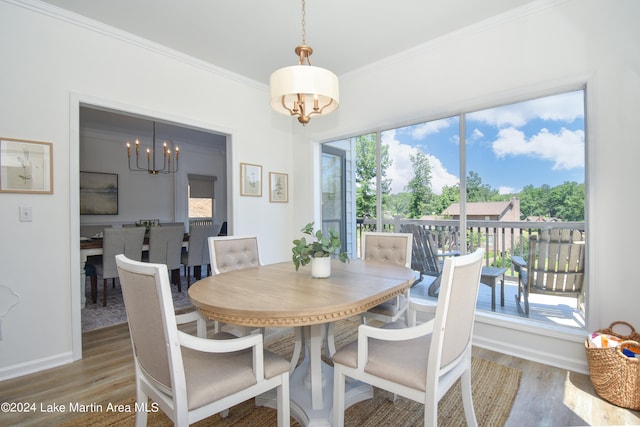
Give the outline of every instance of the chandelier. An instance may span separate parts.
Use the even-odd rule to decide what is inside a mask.
[[[298,121],[305,126],[310,120],[312,115],[326,115],[337,109],[339,105],[339,85],[337,76],[329,70],[311,65],[310,57],[313,52],[312,48],[306,44],[305,13],[305,0],[302,0],[302,44],[295,48],[295,52],[299,59],[298,65],[282,68],[272,73],[270,79],[270,105],[277,112],[292,116],[297,116]]]
[[[156,165],[156,121],[153,122],[152,148],[147,148],[146,153],[147,163],[146,168],[140,166],[139,154],[140,146],[139,140],[136,139],[135,144],[135,166],[132,168],[131,159],[131,145],[129,141],[126,142],[128,161],[128,166],[130,171],[145,171],[153,175],[175,173],[178,171],[179,149],[176,145],[175,150],[175,162],[172,169],[172,161],[171,150],[167,145],[166,140],[163,144],[163,150],[162,159],[163,165],[161,170]]]

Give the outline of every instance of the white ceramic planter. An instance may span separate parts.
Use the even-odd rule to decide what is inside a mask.
[[[311,263],[311,274],[313,278],[326,278],[330,277],[331,273],[331,257],[321,257],[319,258],[312,258]]]

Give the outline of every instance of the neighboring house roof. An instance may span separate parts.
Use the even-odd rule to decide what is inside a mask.
[[[496,216],[500,217],[510,209],[511,201],[506,201],[504,202],[470,202],[466,204],[467,216]],[[453,203],[441,213],[444,215],[449,215],[453,216],[460,215],[460,203]]]
[[[528,216],[525,221],[532,222],[557,222],[558,220],[557,218],[553,218],[540,216]]]

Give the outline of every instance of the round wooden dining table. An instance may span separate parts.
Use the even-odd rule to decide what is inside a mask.
[[[406,292],[414,281],[415,273],[409,268],[388,263],[354,260],[345,264],[333,259],[331,277],[323,279],[312,278],[309,267],[301,267],[297,272],[292,262],[286,262],[227,272],[204,278],[191,285],[188,292],[193,305],[207,318],[230,324],[263,328],[296,327],[296,337],[304,337],[304,361],[293,370],[290,381],[291,391],[291,414],[301,425],[331,425],[333,382],[332,367],[321,360],[321,346],[326,334],[328,324],[357,315],[389,299]],[[347,395],[346,407],[373,396],[372,387],[361,383],[351,383]],[[275,395],[266,394],[256,398],[256,405],[275,407]]]

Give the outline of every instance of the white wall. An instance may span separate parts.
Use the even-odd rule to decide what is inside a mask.
[[[164,174],[152,175],[145,172],[133,172],[128,170],[126,151],[124,143],[127,137],[120,133],[81,129],[80,136],[80,171],[118,174],[118,215],[81,215],[81,225],[90,224],[112,224],[133,223],[142,219],[159,219],[161,223],[174,222],[187,222],[188,214],[187,174],[214,175],[218,178],[215,185],[217,199],[216,204],[215,221],[220,223],[227,220],[226,186],[227,182],[225,151],[217,148],[191,144],[187,140],[173,142],[180,147],[180,158],[178,172],[174,174]],[[141,154],[141,164],[146,165],[145,155]],[[148,147],[150,143],[141,143],[144,147]]]
[[[640,1],[569,0],[538,2],[514,14],[499,17],[440,39],[341,78],[341,103],[339,114],[316,120],[311,135],[308,128],[297,133],[296,138],[306,141],[323,141],[429,119],[562,90],[577,84],[587,83],[587,215],[589,242],[588,265],[588,329],[602,328],[617,320],[626,320],[640,329],[640,288],[636,282],[635,268],[638,252],[631,223],[637,211],[634,184],[637,160],[640,156],[638,108],[640,97]],[[489,314],[480,314],[476,328],[476,344],[582,371],[586,369],[582,334],[561,333],[523,323],[508,323]],[[300,167],[295,169],[297,182],[311,182],[311,175]],[[301,143],[299,155],[310,157],[311,150]]]
[[[79,102],[145,115],[230,135],[228,173],[239,178],[239,162],[262,164],[265,183],[269,170],[292,174],[292,125],[289,118],[271,112],[268,106],[267,87],[194,61],[179,60],[142,43],[134,44],[68,22],[31,9],[32,2],[18,3],[0,1],[0,94],[0,131],[2,137],[53,142],[53,195],[0,194],[0,284],[14,290],[20,301],[1,320],[0,379],[66,363],[79,354],[79,265],[78,232]],[[258,233],[264,242],[269,242],[269,251],[263,251],[265,263],[287,260],[293,233],[289,231],[294,203],[269,203],[265,185],[262,198],[239,196],[238,181],[229,182],[230,225],[235,234]],[[33,222],[18,222],[18,206],[32,206]]]
[[[633,0],[571,0],[535,3],[540,6],[515,17],[500,17],[341,78],[341,109],[330,117],[315,119],[304,128],[264,107],[267,103],[267,88],[232,75],[222,75],[201,64],[177,60],[141,45],[133,44],[0,0],[0,53],[3,65],[0,71],[0,129],[3,137],[51,141],[54,145],[54,195],[0,194],[0,283],[19,295],[19,304],[1,319],[0,379],[71,361],[79,313],[77,244],[78,204],[74,174],[78,166],[77,100],[231,134],[228,168],[231,176],[239,176],[238,162],[262,164],[265,183],[270,171],[289,173],[290,204],[269,204],[266,187],[262,198],[240,197],[237,179],[228,184],[230,219],[234,234],[257,233],[270,249],[262,252],[267,263],[288,259],[291,240],[299,235],[298,230],[311,219],[319,220],[319,146],[310,142],[327,140],[482,106],[562,89],[565,85],[588,82],[587,222],[590,241],[588,266],[590,329],[606,326],[619,318],[640,327],[640,287],[635,284],[636,243],[628,223],[636,211],[631,176],[640,156],[638,107],[640,96],[639,3]],[[584,369],[584,353],[579,336],[559,335],[525,325],[501,325],[501,320],[482,315],[476,328],[476,343],[563,366]],[[33,207],[33,223],[18,222],[18,206]]]

